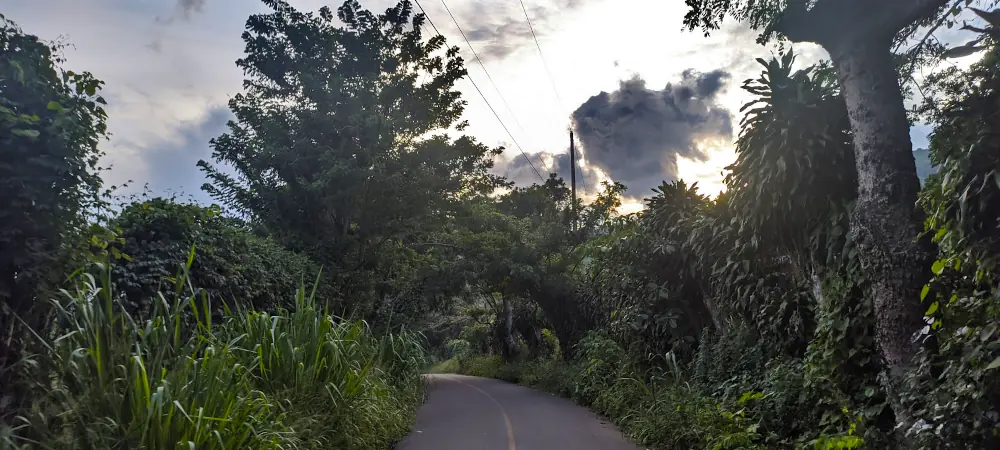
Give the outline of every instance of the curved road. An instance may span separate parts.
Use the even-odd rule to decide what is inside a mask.
[[[630,444],[614,426],[588,410],[560,397],[497,380],[450,374],[428,375],[429,390],[428,399],[419,411],[414,431],[396,446],[397,450],[641,450],[637,446]]]

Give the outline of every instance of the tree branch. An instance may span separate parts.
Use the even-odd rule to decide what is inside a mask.
[[[869,0],[820,0],[809,10],[807,0],[791,0],[774,25],[774,31],[780,33],[794,42],[810,42],[822,45],[832,54],[866,40],[891,37],[904,27],[933,13],[949,0],[880,0],[876,2]]]
[[[913,48],[910,53],[917,55],[923,48],[923,47],[932,35],[944,24],[948,17],[948,15],[944,14],[930,27],[923,37]],[[957,0],[952,4],[952,8],[958,7],[966,0]],[[910,66],[908,72],[912,72],[916,60],[915,57]]]

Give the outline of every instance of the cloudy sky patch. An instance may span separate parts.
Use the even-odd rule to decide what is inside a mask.
[[[471,122],[468,132],[489,145],[504,145],[508,151],[497,166],[521,183],[537,179],[524,162],[515,143],[541,165],[542,176],[549,170],[568,175],[568,131],[573,115],[594,99],[606,94],[609,106],[630,87],[652,99],[656,93],[677,97],[685,89],[699,90],[685,74],[729,74],[725,77],[703,80],[703,87],[721,88],[707,101],[695,94],[710,126],[665,121],[660,132],[627,124],[594,126],[578,134],[584,168],[577,181],[591,189],[611,175],[630,185],[630,193],[641,197],[656,178],[698,181],[707,192],[716,193],[723,187],[721,169],[732,160],[732,132],[727,135],[722,111],[728,111],[730,126],[739,120],[732,114],[749,99],[737,86],[760,71],[753,58],[770,56],[773,50],[756,45],[753,32],[733,22],[706,39],[700,32],[682,32],[683,2],[655,0],[523,0],[542,51],[540,55],[519,3],[490,0],[453,0],[448,6],[481,58],[497,88],[493,88],[440,0],[422,0],[430,18],[451,44],[461,47],[470,75],[482,90],[485,101],[466,78],[457,85],[469,104],[463,118]],[[244,44],[240,38],[247,16],[268,10],[262,2],[251,0],[28,0],[9,2],[2,13],[32,34],[73,44],[66,52],[69,70],[88,70],[107,83],[111,137],[103,148],[114,169],[107,178],[112,185],[132,179],[137,187],[147,183],[153,191],[180,190],[206,202],[198,187],[204,180],[195,163],[210,154],[208,140],[224,131],[227,99],[240,92],[243,75],[234,62],[242,56]],[[807,64],[825,56],[816,46],[796,45],[800,64]],[[292,0],[293,5],[306,11],[341,3],[320,0]],[[603,132],[642,129],[643,137],[601,138]],[[362,6],[380,12],[396,2],[389,0],[361,0]],[[926,128],[913,130],[917,148],[925,142]],[[507,126],[509,136],[486,104],[487,100]]]

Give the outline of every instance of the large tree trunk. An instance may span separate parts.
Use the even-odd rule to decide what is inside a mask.
[[[899,423],[909,426],[914,418],[899,400],[905,378],[920,347],[915,335],[922,327],[923,311],[919,293],[928,279],[931,250],[926,240],[916,241],[923,224],[922,212],[916,207],[919,186],[902,95],[888,39],[872,39],[857,44],[832,55],[854,133],[855,155],[859,186],[857,204],[851,218],[851,228],[858,242],[861,264],[871,280],[870,294],[873,298],[876,317],[876,337],[888,374],[887,387]]]
[[[870,289],[876,316],[876,339],[887,370],[886,385],[898,424],[908,428],[916,419],[915,414],[900,399],[906,376],[914,367],[914,359],[921,345],[913,338],[922,327],[922,310],[920,290],[929,277],[930,243],[915,240],[922,228],[922,214],[915,205],[919,188],[903,98],[891,51],[891,42],[896,33],[917,20],[929,16],[946,4],[947,0],[820,0],[816,3],[803,1],[789,3],[773,29],[794,41],[819,43],[829,52],[836,68],[842,93],[845,99],[854,136],[855,156],[859,184],[857,205],[851,219],[851,230],[858,242],[859,258],[871,282]]]

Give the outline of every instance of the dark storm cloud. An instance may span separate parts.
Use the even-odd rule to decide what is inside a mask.
[[[585,193],[596,193],[599,186],[599,181],[597,173],[590,166],[580,167],[580,161],[581,155],[578,153],[577,158],[576,181],[578,190]],[[571,181],[571,169],[570,156],[568,152],[553,155],[554,159],[554,167],[550,170],[566,180],[568,186]]]
[[[677,179],[677,157],[703,161],[708,157],[696,145],[704,139],[732,139],[733,129],[730,111],[716,103],[718,97],[730,75],[722,69],[702,74],[689,69],[683,73],[679,82],[669,84],[661,90],[647,89],[645,81],[637,76],[621,82],[618,90],[610,93],[603,92],[590,98],[572,114],[573,124],[587,161],[601,169],[614,180],[626,184],[631,196],[645,196],[662,182]]]

